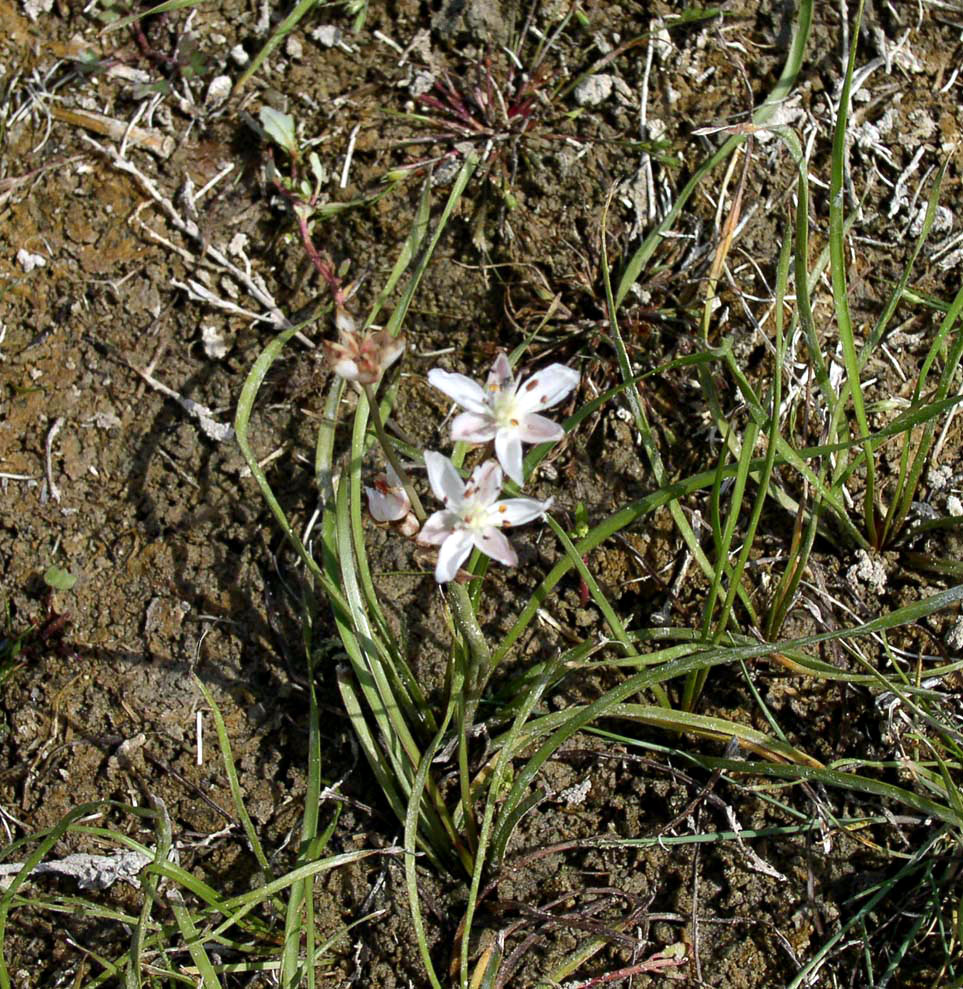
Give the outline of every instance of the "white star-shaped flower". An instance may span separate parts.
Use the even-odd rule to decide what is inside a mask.
[[[426,450],[425,459],[429,482],[434,494],[446,507],[428,518],[417,537],[419,542],[440,547],[435,574],[437,582],[442,583],[452,581],[473,547],[506,566],[515,566],[519,558],[501,529],[532,521],[543,516],[551,505],[551,500],[543,502],[528,498],[499,499],[503,479],[502,470],[496,461],[490,460],[476,468],[466,486],[450,459],[437,452]]]
[[[466,410],[455,418],[452,424],[452,439],[478,444],[494,440],[496,456],[505,473],[520,486],[524,483],[522,445],[556,441],[564,437],[564,429],[557,423],[537,413],[558,404],[578,385],[580,376],[575,369],[556,363],[522,381],[515,381],[506,353],[498,355],[484,387],[464,375],[436,368],[429,371],[428,381]]]

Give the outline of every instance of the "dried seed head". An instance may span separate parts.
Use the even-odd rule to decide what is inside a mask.
[[[323,341],[323,346],[326,358],[335,373],[344,379],[362,384],[373,384],[379,381],[384,371],[400,357],[405,348],[404,336],[393,337],[384,330],[362,333],[344,327],[354,324],[352,318],[343,310],[339,310],[336,320],[341,331],[339,342]]]

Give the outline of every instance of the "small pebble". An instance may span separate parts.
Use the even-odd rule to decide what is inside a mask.
[[[577,85],[574,92],[576,102],[581,106],[595,106],[600,104],[611,96],[614,86],[614,77],[608,74],[596,74],[589,76]]]

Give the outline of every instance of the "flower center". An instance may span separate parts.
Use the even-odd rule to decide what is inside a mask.
[[[491,407],[493,417],[498,428],[517,428],[521,417],[518,405],[519,405],[514,388],[501,389],[493,398]]]
[[[464,504],[459,514],[464,527],[473,531],[480,531],[491,524],[489,507],[482,504],[475,498],[469,498]]]

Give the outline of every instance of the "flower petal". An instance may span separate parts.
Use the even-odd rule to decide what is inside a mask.
[[[504,471],[516,484],[520,485],[524,484],[522,456],[522,442],[517,428],[502,428],[497,431],[495,438],[495,449],[497,458]]]
[[[472,546],[472,536],[467,530],[458,530],[450,535],[440,547],[435,573],[437,583],[445,583],[454,579],[460,567],[470,553]]]
[[[380,363],[382,372],[386,370],[403,355],[406,345],[406,340],[403,333],[393,338],[385,329],[372,334],[372,338],[380,352]]]
[[[447,510],[441,510],[432,514],[426,521],[418,535],[417,539],[419,543],[431,545],[441,545],[456,529],[460,520],[456,514]]]
[[[484,390],[480,385],[464,375],[434,368],[429,371],[428,376],[429,383],[447,395],[458,404],[469,411],[484,414],[489,408]]]
[[[489,414],[481,414],[474,412],[465,412],[458,415],[452,422],[451,433],[453,441],[463,441],[471,443],[484,443],[494,439],[496,428],[493,417]]]
[[[425,451],[425,460],[429,482],[434,494],[446,507],[456,511],[464,504],[465,486],[457,471],[449,459],[440,453],[433,451]]]
[[[518,561],[516,552],[507,538],[500,530],[492,526],[488,526],[473,534],[474,545],[482,552],[506,566],[515,566]]]
[[[524,412],[536,412],[553,406],[562,400],[578,385],[580,378],[579,372],[564,365],[556,363],[542,370],[520,384],[516,392],[519,409]]]
[[[554,500],[550,499],[544,502],[529,498],[514,498],[500,501],[492,505],[489,511],[489,516],[493,523],[497,519],[503,527],[515,526],[527,523],[541,517],[551,506]]]
[[[357,328],[355,319],[350,313],[341,306],[337,306],[335,312],[335,324],[340,334],[354,334]]]
[[[368,509],[373,519],[378,522],[388,522],[397,521],[405,517],[410,509],[410,504],[403,490],[399,492],[387,487],[383,490],[366,486],[365,490],[368,500]]]
[[[487,507],[496,500],[502,488],[503,478],[502,470],[497,461],[493,460],[488,460],[474,470],[469,484],[476,504]]]
[[[344,358],[335,362],[333,366],[334,373],[340,377],[348,381],[362,381],[362,383],[368,383],[361,380],[364,376],[357,363],[353,360],[348,358]]]
[[[511,365],[505,352],[500,351],[490,372],[486,384],[488,391],[492,393],[508,388],[512,385],[514,379]]]
[[[549,419],[534,412],[530,412],[524,415],[520,421],[517,431],[522,442],[532,444],[546,442],[552,442],[560,440],[565,437],[565,431],[561,425]]]

